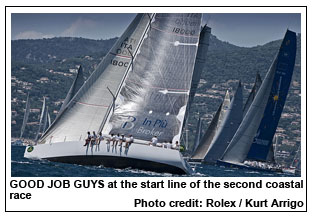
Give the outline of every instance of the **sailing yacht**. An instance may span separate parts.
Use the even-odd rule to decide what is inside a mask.
[[[199,143],[197,147],[194,151],[189,161],[194,162],[199,162],[203,161],[205,157],[213,139],[224,117],[225,112],[227,111],[230,105],[230,98],[229,91],[227,90],[223,101],[220,105],[217,111],[213,117],[212,121],[211,121],[209,126]]]
[[[200,30],[202,15],[198,14],[138,14],[123,34],[83,85],[67,104],[62,112],[39,140],[37,145],[26,148],[24,156],[28,158],[37,158],[60,162],[87,165],[102,165],[106,167],[123,168],[134,168],[159,172],[166,172],[180,174],[191,173],[190,168],[178,150],[162,148],[148,145],[153,136],[157,136],[160,143],[166,141],[179,142],[190,91],[196,56],[198,48]],[[100,150],[95,150],[90,146],[84,146],[88,131],[102,133],[106,138],[112,134],[122,134],[126,137],[132,135],[135,141],[129,147],[118,146],[118,148],[102,141]]]
[[[39,121],[39,125],[37,133],[35,138],[35,142],[37,143],[40,137],[47,129],[51,124],[51,121],[50,116],[48,111],[48,107],[46,103],[46,99],[47,98],[43,97],[43,103],[41,111],[41,113]]]
[[[15,140],[14,142],[12,141],[14,145],[23,146],[27,146],[27,145],[24,138],[23,137],[23,133],[24,135],[25,128],[27,124],[30,111],[29,92],[27,95],[26,104],[23,120],[22,126],[21,128],[20,135],[19,139]]]
[[[267,160],[269,153],[272,148],[272,141],[285,103],[293,72],[296,54],[296,33],[289,30],[287,30],[278,53],[273,62],[261,85],[244,118],[221,159],[217,163],[220,165],[250,168],[250,166],[244,164],[245,159],[265,162]],[[254,169],[260,169],[262,168],[251,167]]]

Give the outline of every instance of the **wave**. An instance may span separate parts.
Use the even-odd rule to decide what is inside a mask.
[[[32,162],[26,161],[19,161],[11,160],[11,163],[24,164],[34,164]]]

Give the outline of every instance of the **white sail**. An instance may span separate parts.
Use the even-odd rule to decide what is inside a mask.
[[[24,137],[23,136],[24,131],[28,120],[30,109],[29,97],[29,93],[28,93],[26,102],[26,106],[24,116],[22,125],[21,129],[20,138]]]
[[[138,14],[123,34],[117,41],[110,51],[101,62],[80,89],[66,106],[62,114],[57,117],[40,141],[42,143],[58,142],[63,141],[78,141],[82,139],[86,136],[87,131],[97,131],[100,129],[103,122],[103,118],[112,105],[113,97],[110,92],[116,94],[127,72],[131,67],[133,59],[136,55],[141,42],[148,28],[152,18],[152,15],[148,14]]]
[[[51,119],[49,113],[50,112],[47,112],[48,118],[48,127],[50,127],[51,123]]]
[[[208,150],[207,154],[204,159],[207,163],[208,162],[214,163],[221,158],[225,150],[229,144],[238,127],[242,120],[243,114],[243,98],[241,82],[239,82],[237,89],[229,107],[224,114],[224,118],[220,122],[215,136]]]
[[[109,119],[104,129],[104,135],[109,133],[131,135],[136,139],[147,141],[151,140],[152,136],[157,136],[159,142],[168,141],[179,142],[190,90],[193,71],[195,63],[195,58],[198,46],[201,20],[201,14],[157,14],[151,23],[151,27],[143,41],[142,45],[138,54],[135,58],[133,64],[133,68],[128,74],[124,84],[120,92],[117,97],[115,110]]]

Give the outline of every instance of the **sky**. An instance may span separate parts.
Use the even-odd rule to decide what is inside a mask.
[[[137,14],[128,14],[106,13],[102,14],[96,13],[64,13],[60,14],[52,13],[11,13],[11,36],[12,40],[21,39],[36,39],[58,37],[64,36],[90,38],[91,39],[107,39],[120,36],[135,16]],[[212,28],[212,33],[221,40],[226,41],[232,44],[245,47],[250,47],[264,44],[274,40],[283,38],[287,28],[298,33],[301,33],[301,15],[297,13],[217,13],[204,14],[203,19],[203,23],[207,23],[208,26]]]

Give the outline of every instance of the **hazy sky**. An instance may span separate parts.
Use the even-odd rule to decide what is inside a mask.
[[[101,14],[91,13],[80,14],[76,13],[66,14],[57,14],[53,13],[47,14],[16,13],[12,15],[12,24],[11,28],[12,34],[12,39],[33,39],[66,36],[79,37],[95,39],[105,39],[120,36],[130,22],[134,19],[135,14]],[[300,14],[296,13],[288,14],[278,13],[274,14],[260,13],[256,14],[230,13],[224,14],[221,13],[217,14],[204,14],[203,21],[209,25],[212,29],[212,33],[222,40],[240,46],[244,46],[248,47],[252,46],[261,45],[274,40],[282,38],[287,28],[296,32],[301,32]]]

